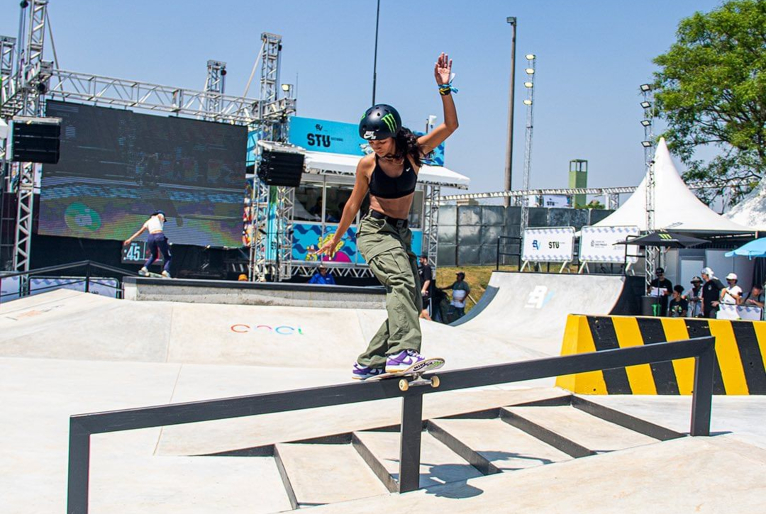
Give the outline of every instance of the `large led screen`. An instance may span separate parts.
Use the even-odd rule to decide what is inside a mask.
[[[162,210],[166,215],[165,232],[171,243],[224,247],[241,246],[242,218],[247,132],[245,127],[178,118],[137,114],[130,111],[48,100],[46,110],[48,116],[61,118],[61,156],[57,165],[46,164],[43,168],[39,226],[39,234],[100,239],[125,240],[138,230],[153,211]]]

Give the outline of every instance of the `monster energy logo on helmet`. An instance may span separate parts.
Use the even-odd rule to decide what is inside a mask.
[[[401,119],[399,114],[391,105],[379,104],[368,109],[362,117],[359,126],[359,133],[361,137],[367,140],[378,140],[395,137],[401,128]]]

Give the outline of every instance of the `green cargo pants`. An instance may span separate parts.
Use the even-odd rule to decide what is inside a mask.
[[[368,263],[373,274],[386,288],[386,307],[389,317],[381,326],[370,342],[366,351],[358,357],[357,362],[361,365],[376,368],[385,368],[386,356],[410,349],[420,352],[421,343],[421,332],[419,318],[422,307],[422,302],[416,256],[411,250],[412,232],[407,228],[398,229],[384,220],[375,219],[367,215],[361,221],[357,236],[357,247]]]

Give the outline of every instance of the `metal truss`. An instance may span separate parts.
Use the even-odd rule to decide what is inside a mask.
[[[619,194],[610,193],[610,194],[605,195],[606,202],[605,203],[605,208],[608,210],[617,209],[620,205],[620,199]]]
[[[49,95],[53,98],[79,101],[96,104],[118,106],[171,113],[201,118],[205,118],[211,115],[217,116],[217,121],[245,125],[259,122],[259,100],[204,91],[173,87],[143,82],[62,70],[53,70]],[[209,111],[207,106],[212,103],[218,106],[215,111]]]
[[[560,195],[569,196],[580,194],[598,196],[611,197],[609,201],[611,205],[619,206],[619,194],[630,194],[636,191],[637,186],[627,186],[625,187],[593,188],[551,189],[540,189],[505,191],[478,193],[468,193],[442,196],[438,200],[441,204],[452,201],[477,200],[509,197],[513,199],[519,199],[527,195],[533,196],[548,195]],[[686,184],[688,188],[692,190],[699,189],[720,188],[722,185],[711,182],[694,181]],[[726,187],[737,187],[749,185],[745,180],[733,180],[726,183]]]
[[[440,186],[436,185],[425,185],[424,197],[423,234],[423,238],[425,246],[425,252],[428,256],[428,262],[435,270],[437,266],[438,252],[438,221]]]
[[[42,61],[47,14],[47,0],[30,0],[22,4],[20,35],[20,41],[24,41],[24,47],[19,49],[15,80],[11,80],[15,89],[7,92],[8,96],[7,101],[3,103],[0,114],[10,119],[7,107],[13,108],[12,116],[19,114],[30,117],[41,117],[43,113],[42,97],[47,89],[53,63]],[[31,244],[34,208],[34,193],[36,166],[32,163],[20,163],[16,165],[17,171],[17,209],[13,253],[13,271],[28,271],[30,266]],[[24,21],[25,9],[29,17],[28,28],[25,35]],[[26,290],[28,283],[22,283],[22,289]]]
[[[217,121],[218,117],[217,113],[221,110],[221,97],[225,92],[226,63],[214,60],[208,60],[207,65],[207,76],[205,84],[205,92],[209,94],[206,99],[206,111],[208,111],[208,116],[205,118],[212,121]]]
[[[509,197],[514,198],[521,198],[528,195],[534,196],[547,195],[568,195],[582,194],[600,196],[615,194],[626,194],[633,193],[636,189],[635,185],[628,187],[598,188],[547,189],[536,189],[524,190],[504,191],[481,193],[469,193],[443,196],[439,198],[439,202],[442,203],[450,201],[499,198]]]
[[[250,211],[249,216],[252,221],[251,228],[252,232],[250,250],[250,260],[248,273],[250,281],[264,282],[268,273],[267,264],[267,253],[268,235],[267,231],[269,200],[269,187],[256,175],[253,179],[253,188],[250,205]]]
[[[277,102],[279,98],[278,92],[280,59],[281,51],[281,36],[276,34],[268,33],[262,33],[261,37],[263,44],[261,67],[260,90],[259,98],[260,102],[259,118],[264,120],[270,119],[274,121],[274,112],[269,112]],[[278,140],[278,134],[275,133],[274,123],[264,122],[263,126],[264,136],[264,140],[273,141]]]
[[[0,104],[4,103],[6,98],[10,98],[15,90],[12,78],[13,74],[13,60],[15,53],[16,38],[5,36],[0,36]]]
[[[334,263],[329,263],[325,262],[332,274],[336,277],[352,277],[356,278],[369,277],[374,277],[368,266],[352,265],[334,265]],[[311,277],[317,269],[319,263],[310,264],[299,262],[293,262],[292,266],[294,276]]]
[[[292,276],[293,225],[294,223],[294,213],[295,191],[294,187],[273,186],[276,190],[276,219],[273,225],[276,230],[275,238],[276,244],[276,261],[275,266],[276,272],[275,280],[289,280]]]

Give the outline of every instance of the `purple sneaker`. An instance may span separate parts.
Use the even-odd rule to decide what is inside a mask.
[[[388,355],[385,370],[388,373],[396,373],[408,371],[416,371],[419,363],[423,363],[426,359],[416,351],[412,350],[405,350],[396,354]]]
[[[385,373],[384,369],[380,368],[373,368],[365,366],[360,365],[359,363],[355,363],[352,372],[352,378],[358,380],[365,380]]]

